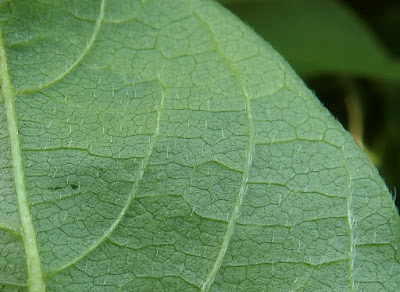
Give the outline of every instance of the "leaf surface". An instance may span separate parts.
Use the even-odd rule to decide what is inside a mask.
[[[376,170],[349,135],[318,101],[287,64],[272,48],[226,10],[211,1],[89,1],[5,1],[1,3],[1,40],[0,169],[0,286],[3,291],[42,291],[45,284],[48,291],[322,291],[395,291],[399,284],[399,218],[391,197]]]

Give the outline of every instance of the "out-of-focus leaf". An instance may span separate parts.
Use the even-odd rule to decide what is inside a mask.
[[[289,0],[261,1],[242,1],[228,1],[227,6],[265,38],[279,51],[283,54],[297,71],[304,76],[325,73],[336,73],[377,78],[394,81],[400,80],[400,61],[393,56],[390,56],[386,50],[361,19],[338,1],[324,0],[303,0],[293,1]]]

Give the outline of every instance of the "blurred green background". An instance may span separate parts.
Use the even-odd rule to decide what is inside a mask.
[[[379,170],[396,201],[397,206],[400,206],[400,196],[396,197],[396,191],[400,186],[400,30],[400,0],[381,1],[363,0],[350,1],[324,0],[220,0],[224,5],[250,26],[284,56],[309,87],[314,91],[321,101],[351,133],[360,146],[366,151]]]

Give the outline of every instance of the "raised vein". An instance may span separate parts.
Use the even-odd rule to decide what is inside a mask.
[[[355,250],[355,242],[354,237],[353,235],[356,222],[352,212],[351,203],[352,205],[352,192],[351,187],[352,181],[350,173],[349,176],[349,180],[348,189],[349,191],[346,197],[347,217],[348,224],[349,230],[349,261],[348,265],[349,271],[349,279],[351,292],[355,290],[354,283],[354,276],[353,272],[354,268]]]
[[[243,203],[243,199],[247,191],[247,182],[249,175],[250,168],[252,161],[252,153],[254,149],[255,145],[254,128],[251,119],[251,111],[250,100],[248,95],[244,87],[243,90],[246,102],[246,112],[249,124],[249,139],[248,148],[246,152],[246,157],[245,166],[241,181],[239,192],[232,212],[228,223],[221,247],[212,269],[208,275],[206,280],[203,285],[201,291],[209,291],[210,288],[215,279],[222,264],[223,259],[225,255],[232,236],[234,232],[234,228],[237,220],[240,214],[240,210]]]
[[[33,224],[29,206],[25,182],[24,167],[23,169],[21,150],[14,99],[14,94],[11,83],[6,61],[6,54],[3,42],[1,30],[0,33],[0,66],[1,92],[6,112],[11,152],[11,158],[18,209],[20,221],[21,232],[22,236],[27,267],[29,292],[40,292],[45,291],[45,284],[43,278],[41,263],[37,244],[36,233]]]
[[[56,270],[55,270],[46,276],[51,276],[60,272],[61,271],[66,269],[75,264],[89,254],[103,242],[112,234],[124,217],[128,209],[135,198],[139,189],[140,182],[142,181],[144,173],[149,161],[152,156],[153,149],[159,135],[161,117],[164,106],[165,93],[165,85],[159,77],[158,80],[161,85],[161,100],[157,108],[156,126],[153,134],[149,140],[149,150],[143,160],[142,160],[140,168],[139,167],[137,178],[133,186],[133,188],[126,201],[123,207],[118,215],[116,219],[98,240],[94,241],[80,256],[76,258],[72,261],[68,262]]]
[[[240,186],[237,198],[227,225],[222,244],[214,264],[205,281],[202,286],[201,292],[209,291],[218,273],[232,237],[237,220],[240,215],[240,211],[243,203],[243,200],[247,192],[247,183],[249,176],[250,167],[252,163],[252,156],[255,146],[255,135],[254,126],[252,120],[252,112],[250,99],[239,73],[229,59],[221,52],[217,50],[219,54],[226,62],[241,87],[245,101],[245,109],[248,122],[249,135],[248,146],[246,152],[246,156],[243,174],[241,179]],[[202,20],[200,16],[197,16],[209,30],[214,39],[216,44],[218,43],[207,23]]]
[[[21,94],[24,93],[30,93],[39,91],[48,87],[60,81],[61,80],[77,67],[92,48],[97,38],[104,16],[105,4],[106,0],[101,0],[100,10],[90,39],[85,48],[82,52],[77,58],[73,64],[66,68],[67,69],[56,78],[47,83],[41,85],[35,88],[27,89],[17,93]]]

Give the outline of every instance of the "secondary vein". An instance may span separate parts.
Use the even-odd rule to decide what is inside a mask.
[[[27,267],[29,292],[40,292],[45,291],[45,286],[37,243],[36,234],[33,224],[28,201],[22,157],[17,121],[14,99],[15,98],[6,61],[6,54],[1,31],[0,29],[0,65],[1,93],[5,108],[7,119],[7,126],[9,134],[11,158],[18,209],[23,243]]]
[[[221,247],[214,264],[205,281],[202,286],[201,291],[204,292],[209,291],[217,276],[234,232],[235,227],[237,220],[240,215],[240,211],[243,203],[243,200],[247,192],[247,183],[252,162],[252,156],[255,146],[255,132],[252,117],[252,111],[250,97],[246,89],[243,81],[231,60],[222,52],[217,47],[216,51],[226,63],[229,67],[241,88],[245,101],[245,110],[248,123],[249,135],[248,146],[246,153],[245,163],[239,190],[236,201],[230,216]],[[218,43],[212,30],[200,16],[194,13],[205,26],[208,29],[216,44]]]
[[[31,93],[39,91],[48,87],[60,81],[74,70],[82,61],[88,53],[92,48],[94,44],[97,39],[100,29],[102,23],[104,18],[105,5],[106,0],[101,0],[100,9],[91,37],[85,48],[82,52],[77,58],[73,64],[66,68],[66,70],[56,78],[50,81],[35,88],[29,88],[17,93],[22,94]]]
[[[161,98],[160,102],[157,107],[157,111],[156,124],[154,132],[149,141],[149,150],[146,155],[143,159],[137,175],[137,179],[133,185],[132,190],[127,199],[123,207],[115,220],[99,239],[91,243],[91,245],[86,249],[84,253],[77,257],[73,260],[68,262],[62,266],[48,274],[48,277],[56,274],[63,270],[67,269],[81,260],[88,255],[94,250],[102,243],[109,238],[109,237],[115,230],[123,219],[125,215],[135,198],[139,190],[139,187],[144,175],[145,170],[152,156],[153,150],[159,135],[160,129],[161,118],[164,107],[165,91],[165,85],[158,76],[158,80],[161,85]]]
[[[353,273],[354,267],[355,253],[355,240],[353,235],[356,222],[355,218],[354,218],[351,206],[352,202],[352,189],[351,191],[352,180],[351,176],[349,173],[348,191],[346,198],[347,216],[347,220],[349,231],[349,261],[348,265],[349,273],[349,282],[351,291],[355,291],[354,272]],[[346,160],[347,162],[347,157]]]
[[[241,84],[245,98],[246,106],[246,114],[248,119],[249,125],[249,137],[248,148],[246,152],[246,157],[244,170],[237,199],[230,217],[219,253],[215,261],[214,265],[202,287],[201,291],[209,291],[215,279],[222,264],[223,259],[225,255],[232,237],[237,220],[240,215],[240,211],[243,203],[243,199],[247,192],[247,183],[249,176],[250,167],[252,163],[252,154],[254,150],[255,144],[255,140],[254,129],[251,118],[251,111],[250,98],[243,85]]]

